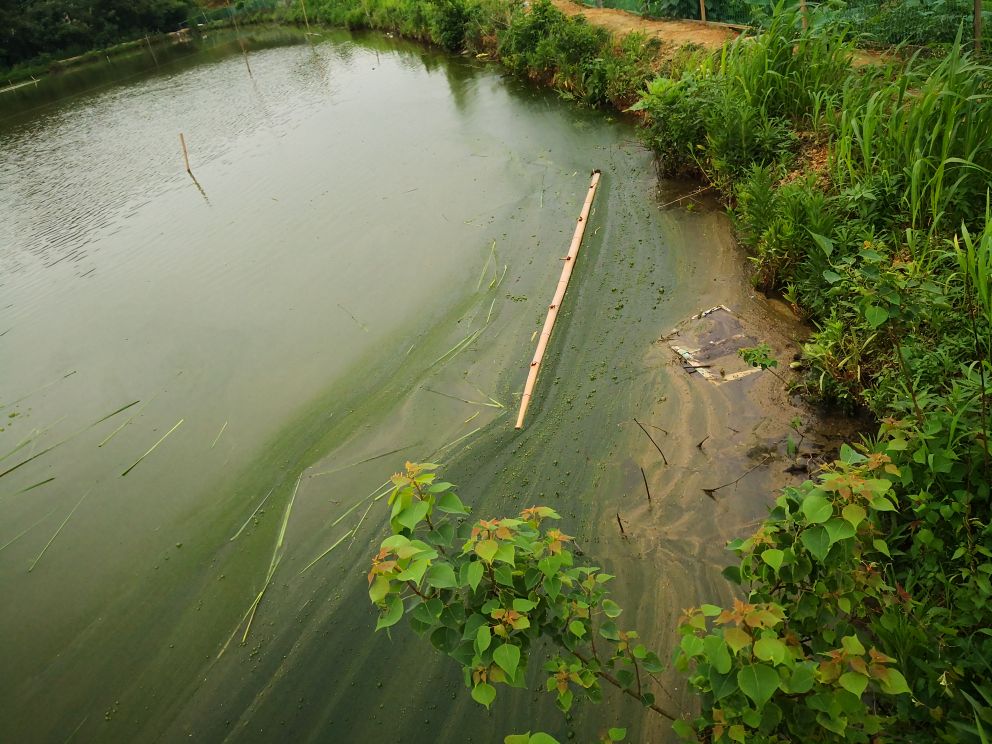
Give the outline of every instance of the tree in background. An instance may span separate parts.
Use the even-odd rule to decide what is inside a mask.
[[[69,56],[139,37],[147,33],[175,31],[197,6],[195,0],[0,0],[0,68],[10,68],[22,63],[46,61],[60,57]]]

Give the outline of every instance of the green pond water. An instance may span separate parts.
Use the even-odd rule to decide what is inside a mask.
[[[491,713],[472,703],[454,664],[404,628],[376,636],[363,573],[385,529],[385,504],[366,499],[407,459],[435,458],[481,516],[499,516],[539,502],[556,507],[588,556],[618,575],[616,593],[629,618],[666,648],[680,607],[727,596],[718,574],[726,534],[763,512],[766,497],[760,472],[723,504],[679,488],[686,478],[740,474],[721,459],[665,470],[631,418],[647,421],[695,443],[714,423],[696,424],[682,371],[654,343],[682,317],[747,292],[722,214],[660,211],[651,159],[627,124],[502,76],[499,68],[380,37],[325,33],[309,44],[290,32],[253,30],[249,41],[252,78],[230,34],[157,50],[156,65],[138,53],[0,96],[0,422],[0,656],[0,741],[499,742],[505,734],[536,728],[587,742],[605,725],[627,725],[632,741],[667,741],[666,725],[607,691],[608,706],[579,705],[566,721],[544,693],[502,689]],[[524,430],[512,428],[530,357],[594,167],[603,169],[603,184]],[[245,617],[263,586],[287,515],[281,558],[245,636]],[[642,465],[658,489],[652,513],[643,512]],[[195,181],[184,172],[177,133],[185,134]],[[673,706],[692,706],[671,675]],[[630,536],[619,536],[614,513],[623,511]],[[312,561],[354,529],[326,558]]]

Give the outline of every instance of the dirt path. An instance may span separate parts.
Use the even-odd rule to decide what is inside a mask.
[[[550,0],[555,6],[568,15],[583,15],[591,23],[601,26],[620,36],[635,31],[657,38],[665,44],[661,56],[667,56],[679,48],[688,45],[694,45],[713,50],[721,48],[726,41],[736,38],[740,34],[734,27],[705,23],[693,20],[661,20],[647,19],[626,11],[616,9],[588,7],[573,0]],[[882,64],[888,59],[883,53],[860,49],[853,53],[852,63],[855,67]]]
[[[572,0],[552,0],[553,4],[568,15],[583,15],[592,23],[606,28],[616,35],[623,35],[634,31],[643,33],[661,40],[669,50],[692,44],[711,49],[718,49],[728,40],[735,38],[738,34],[733,28],[702,23],[697,21],[675,20],[650,20],[622,10],[590,7],[576,3]]]

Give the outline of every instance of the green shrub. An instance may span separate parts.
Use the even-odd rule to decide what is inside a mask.
[[[536,0],[529,12],[517,11],[512,14],[507,28],[500,32],[498,51],[502,62],[513,71],[550,84],[565,95],[593,105],[625,106],[634,101],[653,72],[657,43],[637,34],[631,34],[618,41],[613,40],[605,29],[589,24],[582,16],[568,17],[546,0]]]
[[[715,94],[710,108],[706,113],[706,164],[704,168],[709,178],[719,187],[728,190],[754,166],[783,166],[787,164],[796,143],[795,136],[786,120],[770,115],[766,109],[757,105],[728,80],[724,79],[715,88]]]
[[[700,173],[699,160],[706,141],[708,117],[704,114],[713,106],[716,95],[716,81],[711,77],[701,74],[686,73],[679,79],[660,77],[648,83],[646,91],[638,102],[630,108],[634,111],[642,111],[647,115],[643,133],[645,141],[657,153],[661,173],[666,176],[681,176]]]
[[[460,51],[464,46],[466,29],[471,17],[470,9],[465,0],[434,0],[428,5],[429,26],[432,40],[448,51]]]

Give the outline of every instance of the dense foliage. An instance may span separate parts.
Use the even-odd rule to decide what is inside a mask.
[[[601,28],[587,23],[582,18],[569,18],[545,0],[539,0],[526,9],[522,0],[311,0],[307,5],[310,20],[353,28],[383,29],[436,44],[452,51],[466,51],[498,57],[510,70],[554,87],[564,95],[595,105],[612,105],[622,109],[634,103],[646,81],[656,74],[658,42],[636,34],[617,40]],[[303,23],[302,8],[295,5],[286,12],[290,20]]]
[[[0,69],[13,67],[21,63],[53,60],[139,37],[146,33],[176,30],[196,6],[195,0],[0,0]]]

